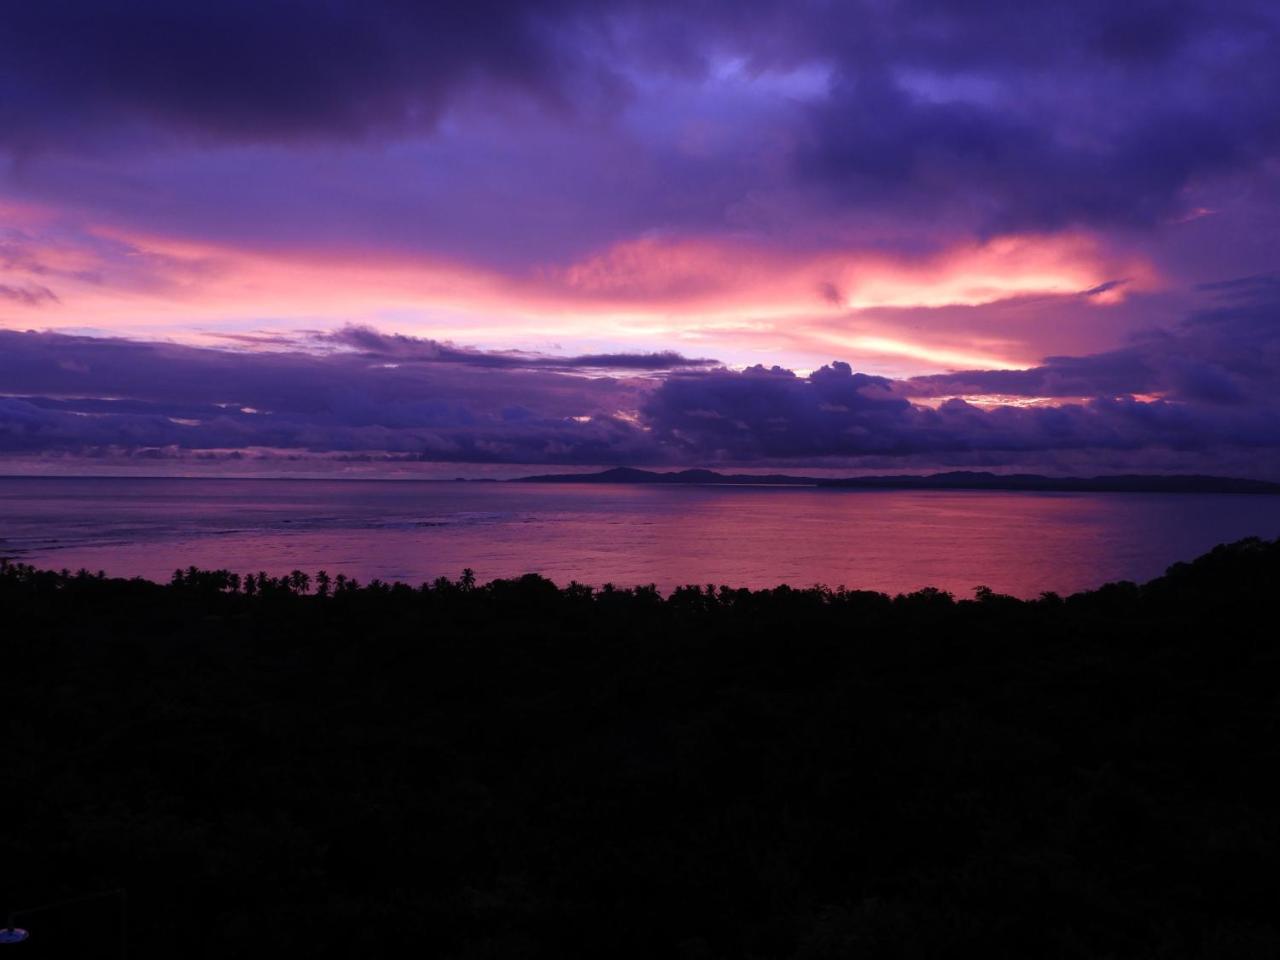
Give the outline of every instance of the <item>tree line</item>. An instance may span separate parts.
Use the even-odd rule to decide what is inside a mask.
[[[414,586],[299,572],[274,576],[185,568],[165,584],[0,563],[3,755],[0,759],[0,911],[106,889],[128,892],[128,956],[393,956],[411,951],[444,958],[623,957],[745,958],[930,957],[1254,957],[1280,954],[1272,891],[1280,860],[1280,793],[1273,774],[1280,720],[1280,648],[1274,635],[1280,542],[1255,539],[1223,546],[1146,584],[1116,583],[1074,595],[1015,599],[983,587],[963,599],[935,589],[896,595],[836,588],[558,586],[535,575],[480,584],[472,573]],[[116,897],[30,916],[29,957],[109,954],[117,947]]]

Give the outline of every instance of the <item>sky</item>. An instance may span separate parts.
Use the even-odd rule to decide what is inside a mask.
[[[7,5],[0,21],[0,472],[508,476],[534,466],[777,467],[852,473],[972,468],[1060,473],[1191,472],[1280,478],[1280,5],[1268,0],[1080,0],[1070,3],[920,0],[646,0],[432,3],[397,0],[45,1]]]

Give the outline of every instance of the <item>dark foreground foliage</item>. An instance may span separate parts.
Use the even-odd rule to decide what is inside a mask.
[[[985,591],[963,602],[933,590],[902,597],[821,590],[592,590],[531,577],[477,586],[470,576],[421,588],[185,571],[168,586],[8,567],[1,571],[3,755],[0,759],[0,897],[16,907],[107,888],[128,890],[129,956],[871,958],[1267,957],[1280,955],[1276,890],[1280,867],[1280,662],[1276,623],[1280,544],[1252,540],[1221,548],[1147,585],[1116,584],[1082,595],[1022,602]],[[32,932],[24,956],[112,956],[118,903],[109,898],[19,917]]]

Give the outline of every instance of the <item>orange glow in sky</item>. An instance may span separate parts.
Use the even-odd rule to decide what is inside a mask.
[[[650,238],[624,243],[566,266],[510,273],[436,259],[232,248],[99,226],[59,232],[44,229],[39,210],[7,208],[4,215],[25,225],[22,255],[0,260],[0,279],[12,288],[49,289],[57,294],[35,309],[28,305],[0,305],[0,323],[9,328],[76,329],[197,342],[239,331],[282,333],[357,323],[391,327],[400,332],[485,346],[578,349],[619,344],[631,349],[665,349],[677,345],[742,366],[764,353],[803,369],[833,358],[876,357],[909,373],[962,368],[1008,369],[1037,362],[1029,346],[995,338],[957,337],[863,315],[877,309],[984,305],[1021,297],[1075,296],[1121,279],[1125,282],[1088,297],[1090,309],[1102,309],[1158,282],[1154,268],[1132,256],[1114,257],[1086,234],[1003,236],[984,243],[964,243],[927,256],[901,258],[864,250],[780,254],[739,240]]]

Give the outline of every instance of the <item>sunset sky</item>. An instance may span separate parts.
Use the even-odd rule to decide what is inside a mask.
[[[879,472],[972,466],[1063,473],[1187,471],[1280,478],[1280,4],[1223,0],[1042,3],[984,0],[577,2],[428,4],[396,0],[225,0],[215,3],[45,1],[7,5],[0,23],[0,472],[268,473],[501,476],[534,465],[761,466]]]

